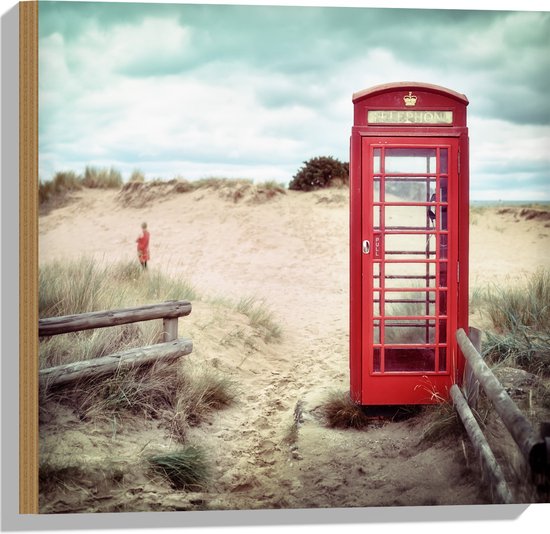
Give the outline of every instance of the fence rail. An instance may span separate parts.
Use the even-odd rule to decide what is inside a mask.
[[[39,337],[56,335],[84,330],[114,326],[150,320],[161,319],[169,325],[177,324],[177,318],[191,314],[192,309],[191,302],[184,300],[175,300],[162,303],[122,309],[93,312],[49,318],[39,320]],[[174,334],[173,329],[169,333]]]
[[[178,338],[178,318],[189,315],[192,309],[191,303],[185,300],[176,300],[162,303],[137,307],[86,313],[66,316],[39,319],[39,337],[45,337],[98,328],[103,328],[144,321],[163,319],[163,343],[131,349],[106,356],[39,370],[39,382],[41,387],[53,387],[64,386],[84,378],[102,376],[112,373],[120,369],[128,369],[151,364],[159,360],[169,362],[192,352],[193,344],[191,340],[186,338]]]
[[[463,329],[459,329],[456,334],[457,341],[467,362],[466,374],[471,376],[468,381],[466,396],[455,384],[451,389],[451,396],[473,444],[482,461],[483,466],[501,503],[513,503],[511,493],[506,484],[501,471],[470,409],[468,402],[472,389],[476,388],[478,384],[482,387],[530,467],[534,479],[543,480],[543,485],[547,486],[550,475],[550,440],[534,429],[530,422],[519,409],[487,365],[476,348]],[[473,338],[480,339],[480,332],[473,328]]]

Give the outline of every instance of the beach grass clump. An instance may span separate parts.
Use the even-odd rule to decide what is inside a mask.
[[[490,287],[487,297],[486,310],[497,332],[513,332],[519,328],[527,327],[537,331],[550,331],[550,269],[540,269],[522,283],[512,287]]]
[[[47,204],[55,203],[59,204],[63,201],[68,193],[80,190],[83,188],[81,177],[71,170],[66,172],[57,172],[51,180],[45,181],[40,180],[39,184],[38,197],[39,205],[43,206]]]
[[[176,403],[174,407],[174,417],[172,423],[173,434],[183,442],[189,427],[197,426],[206,420],[209,414],[214,411],[222,409],[233,404],[237,397],[237,389],[233,380],[222,373],[209,367],[200,368],[190,365],[182,366],[181,383],[176,396]]]
[[[152,270],[144,272],[137,262],[118,262],[111,264],[104,264],[91,257],[85,256],[75,260],[55,261],[41,265],[39,271],[39,316],[46,317],[75,314],[155,303],[166,300],[195,300],[198,295],[193,285],[183,278],[168,276],[160,271]]]
[[[151,271],[148,275],[144,288],[144,292],[147,300],[159,301],[178,300],[196,300],[198,297],[198,293],[192,284],[183,278],[167,276],[160,271]]]
[[[136,183],[144,183],[145,181],[145,175],[142,171],[138,169],[134,169],[131,174],[129,178],[129,182]]]
[[[281,340],[282,334],[282,330],[275,320],[273,314],[264,303],[253,297],[244,297],[239,300],[235,306],[236,311],[248,317],[250,326],[254,329],[264,342],[268,343]]]
[[[238,187],[248,185],[252,185],[253,181],[250,179],[243,179],[245,178],[237,179],[238,178],[233,179],[220,177],[207,177],[201,179],[195,180],[192,182],[194,189],[207,189],[218,190],[222,188],[229,187]]]
[[[102,306],[107,305],[106,310],[117,306],[120,293],[109,292],[107,270],[91,258],[83,257],[74,261],[56,261],[42,265],[39,270],[39,314],[41,318],[55,316],[76,314],[100,310]]]
[[[542,376],[550,376],[550,332],[538,332],[526,327],[518,327],[514,331],[503,334],[486,333],[486,338],[483,344],[483,353],[485,358],[494,365],[503,365],[517,367],[534,374]]]
[[[119,189],[122,185],[123,182],[121,173],[113,167],[109,168],[100,168],[92,166],[87,166],[85,169],[84,175],[82,179],[82,184],[84,187],[98,189]]]
[[[354,429],[361,430],[372,424],[372,419],[365,414],[360,405],[356,404],[351,398],[348,392],[333,391],[328,394],[321,406],[320,411],[324,419],[326,424],[329,428],[348,429]]]
[[[286,188],[284,183],[277,182],[274,180],[268,180],[263,182],[257,183],[256,185],[259,190],[271,191],[282,194],[286,194]]]
[[[510,287],[491,287],[486,291],[483,309],[493,324],[494,332],[487,332],[483,346],[483,354],[490,363],[518,366],[524,370],[546,376],[550,375],[550,269],[540,269],[520,284]]]
[[[85,168],[84,176],[73,171],[61,171],[56,173],[51,180],[40,180],[39,185],[38,196],[39,206],[43,209],[53,208],[63,205],[66,200],[68,193],[82,190],[84,188],[118,189],[123,185],[122,176],[120,172],[114,168],[106,169],[89,166]]]
[[[160,420],[165,416],[168,420],[176,404],[179,391],[185,386],[176,364],[165,365],[157,364],[147,367],[132,369],[119,369],[112,376],[92,378],[81,382],[69,393],[73,396],[73,401],[83,419],[88,419],[124,413],[132,414],[148,419]]]
[[[460,417],[451,400],[427,406],[424,409],[425,422],[422,428],[419,443],[432,443],[437,442],[449,436],[457,437],[463,434],[464,430]]]
[[[204,488],[210,474],[210,470],[206,455],[202,448],[195,446],[188,446],[177,451],[154,455],[149,457],[148,461],[153,471],[160,474],[168,480],[173,488],[177,490],[185,490],[200,491]]]

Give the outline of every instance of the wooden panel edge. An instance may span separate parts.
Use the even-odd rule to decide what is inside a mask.
[[[38,2],[33,0],[19,3],[19,514],[35,514],[39,513],[38,494],[38,340],[37,332],[38,316]]]

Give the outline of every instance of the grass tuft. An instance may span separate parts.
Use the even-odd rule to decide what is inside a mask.
[[[222,409],[232,404],[238,396],[234,382],[230,378],[211,368],[197,368],[186,364],[182,371],[182,387],[178,389],[177,399],[174,409],[174,417],[172,423],[172,430],[178,439],[184,440],[188,427],[196,426],[202,423],[212,411]]]
[[[483,345],[483,354],[490,363],[518,366],[527,371],[537,374],[550,375],[550,269],[541,269],[515,287],[490,287],[483,296],[482,312],[486,313],[493,324],[495,333],[487,332]]]
[[[87,166],[82,181],[82,185],[88,188],[113,189],[119,189],[122,185],[123,182],[121,173],[117,170],[113,168],[107,169],[103,169],[91,166]]]
[[[448,436],[458,436],[462,434],[463,430],[463,426],[457,411],[456,411],[451,400],[450,402],[443,402],[425,407],[426,421],[420,439],[420,443],[432,443],[440,440]]]
[[[263,302],[259,302],[253,297],[246,297],[239,300],[235,306],[236,311],[248,317],[250,326],[255,329],[262,339],[267,343],[280,340],[282,336],[282,329],[275,321],[273,317],[273,313],[267,308]]]
[[[540,269],[521,284],[511,287],[493,287],[489,289],[486,298],[486,311],[497,331],[501,333],[506,332],[513,332],[522,327],[527,327],[535,331],[550,331],[550,269]]]
[[[154,455],[148,458],[148,461],[154,471],[162,475],[168,479],[174,489],[179,490],[190,490],[199,491],[204,489],[210,471],[206,456],[204,452],[201,448],[193,446],[189,446],[181,450],[165,454]]]
[[[335,392],[329,393],[321,408],[321,413],[325,420],[327,427],[345,429],[351,428],[360,430],[366,428],[373,421],[365,414],[360,406],[353,402],[348,392]]]

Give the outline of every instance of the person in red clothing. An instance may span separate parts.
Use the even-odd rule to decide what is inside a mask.
[[[150,235],[147,229],[147,223],[143,222],[141,226],[142,226],[142,235],[137,238],[137,248],[138,258],[142,267],[147,269],[147,263],[150,257],[149,252],[149,243]]]

